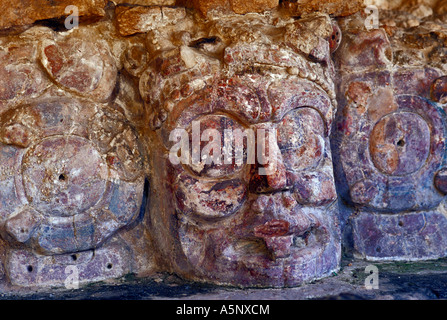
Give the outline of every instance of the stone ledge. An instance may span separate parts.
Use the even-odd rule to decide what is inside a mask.
[[[276,289],[242,289],[231,287],[222,287],[185,281],[173,275],[167,274],[160,274],[150,278],[137,278],[131,275],[115,281],[106,283],[102,282],[85,286],[71,290],[59,289],[40,291],[25,289],[18,293],[11,293],[0,285],[1,293],[0,300],[103,300],[214,300],[218,301],[237,300],[381,300],[434,300],[447,298],[447,289],[445,285],[447,278],[447,259],[417,262],[369,262],[352,258],[345,258],[342,262],[342,269],[336,274],[324,279],[315,281],[309,284],[294,288]],[[367,290],[364,285],[367,275],[365,268],[370,265],[375,265],[379,271],[379,289]]]

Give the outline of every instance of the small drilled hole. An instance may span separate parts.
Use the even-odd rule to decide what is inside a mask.
[[[401,147],[405,146],[405,141],[402,139],[398,141],[397,144],[400,148]]]
[[[77,260],[77,256],[78,255],[74,254],[72,255],[71,256],[72,260],[75,261]]]
[[[403,225],[405,224],[401,221],[399,221],[398,225],[401,227],[405,226]]]
[[[112,270],[113,265],[110,263],[109,262],[106,266],[106,268],[110,270],[111,268]]]
[[[61,174],[59,177],[59,181],[65,181],[66,179],[66,178],[65,174]]]
[[[27,266],[27,271],[30,272],[34,271],[33,270],[33,267],[30,265]]]

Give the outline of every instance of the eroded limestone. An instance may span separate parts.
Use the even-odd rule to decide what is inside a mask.
[[[446,148],[445,143],[444,80],[447,70],[442,52],[445,45],[445,25],[428,19],[426,14],[420,17],[423,22],[416,28],[408,26],[408,19],[414,18],[414,12],[396,14],[385,11],[382,15],[385,21],[380,29],[368,31],[363,29],[354,17],[341,26],[344,37],[336,58],[340,74],[337,94],[340,107],[333,138],[334,149],[338,159],[335,163],[339,192],[356,212],[350,219],[355,249],[360,256],[373,260],[411,260],[440,258],[446,255],[444,228],[445,220],[444,211],[445,194],[444,173]]]

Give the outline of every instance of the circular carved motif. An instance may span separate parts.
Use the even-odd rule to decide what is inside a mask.
[[[9,241],[17,241],[30,247],[40,254],[51,255],[82,251],[96,248],[120,229],[134,221],[139,215],[143,200],[145,177],[143,169],[143,160],[136,134],[126,121],[123,115],[101,106],[75,100],[63,99],[52,99],[14,109],[0,115],[0,173],[0,185],[3,191],[0,195],[0,203],[11,202],[11,205],[0,207],[0,220],[4,225],[0,232]]]
[[[401,176],[411,174],[419,170],[427,161],[430,151],[430,128],[424,119],[420,116],[414,113],[408,112],[398,112],[386,116],[379,121],[375,126],[370,136],[370,151],[372,160],[377,169],[385,174],[395,176]]]
[[[343,197],[354,203],[376,211],[391,212],[410,210],[424,210],[434,208],[442,201],[443,195],[436,187],[443,189],[441,178],[435,180],[436,173],[442,168],[445,154],[445,125],[442,110],[430,101],[422,97],[414,95],[397,95],[392,97],[393,109],[383,102],[380,113],[371,118],[371,112],[362,112],[358,109],[347,106],[343,113],[343,118],[338,118],[337,123],[341,136],[334,138],[335,154],[340,154],[340,159],[344,172],[340,179],[345,179],[349,188]]]
[[[105,190],[108,176],[107,166],[92,142],[78,136],[57,136],[47,138],[29,148],[22,162],[22,170],[25,192],[29,202],[40,212],[54,216],[71,216],[83,212],[92,207],[100,200]]]
[[[290,170],[297,171],[316,168],[324,157],[324,153],[325,145],[324,141],[325,127],[323,120],[319,113],[315,109],[308,107],[304,107],[292,111],[287,114],[280,123],[278,127],[278,141],[279,147],[282,153],[284,164]]]

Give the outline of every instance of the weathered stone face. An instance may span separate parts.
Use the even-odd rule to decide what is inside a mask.
[[[8,240],[12,247],[25,247],[36,253],[43,255],[73,254],[99,247],[119,230],[137,220],[142,203],[145,179],[142,169],[142,161],[134,132],[117,113],[79,100],[66,100],[58,98],[16,108],[1,115],[1,150],[3,179],[1,199],[3,203],[1,214],[2,224],[2,238]],[[112,130],[106,133],[115,135],[112,144],[104,144],[104,134],[107,129]],[[17,277],[17,283],[24,276],[19,269],[12,267],[9,272]]]
[[[445,22],[446,1],[372,1],[380,7],[380,28],[366,31],[366,12],[340,19],[361,9],[365,1],[192,0],[68,1],[6,1],[0,7],[13,7],[0,20],[0,272],[11,284],[21,286],[61,286],[67,278],[67,267],[76,267],[81,283],[120,277],[128,273],[148,275],[155,270],[173,272],[189,279],[219,284],[268,287],[293,286],[328,275],[338,269],[340,256],[340,225],[348,221],[357,254],[372,260],[413,260],[447,257],[446,215],[447,173],[446,165],[447,101],[447,30]],[[67,4],[77,5],[82,24],[69,31],[62,28]],[[409,13],[384,10],[401,6]],[[341,28],[328,15],[338,17]],[[24,6],[32,8],[21,16]]]
[[[446,121],[443,102],[445,69],[437,53],[442,39],[429,36],[430,26],[409,30],[404,27],[384,28],[368,31],[353,27],[355,23],[351,21],[342,27],[344,38],[336,58],[340,73],[338,88],[339,111],[333,139],[334,151],[337,155],[336,174],[341,195],[358,213],[351,218],[355,248],[360,255],[375,260],[387,259],[408,260],[438,258],[447,255],[445,231],[446,221],[443,212],[445,197],[444,173],[446,151],[445,138]],[[427,50],[414,52],[419,45]]]
[[[111,118],[119,116],[107,110],[101,111],[85,102],[58,99],[57,101],[47,100],[31,105],[20,107],[2,115],[2,153],[5,158],[3,171],[13,173],[5,182],[4,192],[11,205],[2,209],[2,216],[5,222],[5,237],[9,236],[21,243],[25,243],[42,254],[56,254],[76,252],[94,248],[101,244],[117,230],[133,221],[138,214],[142,199],[144,181],[135,136],[131,128],[124,128],[125,122]],[[113,120],[115,125],[125,130],[116,137],[116,146],[112,147],[101,145],[96,127],[104,128],[105,122]],[[127,160],[133,160],[131,166],[126,165]],[[78,113],[73,112],[74,107],[79,109]],[[128,150],[135,150],[135,154],[129,153]],[[11,186],[8,193],[6,186]],[[113,182],[122,179],[121,183]],[[39,126],[33,127],[33,122]]]
[[[119,108],[125,99],[117,84],[118,79],[124,82],[123,77],[118,77],[119,56],[102,36],[110,29],[106,24],[93,27],[83,27],[67,33],[57,33],[46,27],[32,28],[20,35],[1,38],[2,79],[3,85],[0,100],[0,226],[2,263],[11,284],[21,286],[63,286],[67,276],[67,266],[75,267],[79,284],[123,276],[127,273],[150,269],[150,246],[141,224],[148,193],[146,156],[137,131],[126,117],[126,113],[132,116],[134,110]],[[96,43],[89,42],[85,36],[95,37]],[[126,102],[139,103],[128,98]],[[149,263],[146,268],[141,263]]]
[[[335,29],[327,16],[313,17],[321,22],[319,31],[314,29],[313,43],[301,42],[297,28],[310,35],[310,31],[303,26],[313,23],[312,19],[286,23],[276,28],[258,16],[251,23],[276,34],[286,29],[285,35],[290,41],[290,46],[281,40],[272,41],[262,37],[241,41],[229,36],[220,38],[220,32],[242,17],[215,25],[216,32],[198,40],[192,38],[190,45],[162,52],[155,58],[141,78],[140,89],[147,105],[153,108],[152,125],[156,131],[153,135],[153,185],[160,195],[152,204],[151,225],[154,238],[168,268],[187,278],[216,283],[243,286],[292,286],[327,275],[337,269],[340,256],[340,242],[336,221],[336,196],[329,139],[329,134],[334,112],[332,75],[329,40]],[[234,151],[241,145],[240,162],[233,152],[226,161],[193,162],[194,153],[200,151],[202,155],[211,148],[210,156],[216,155],[217,150],[228,150],[231,144]],[[183,133],[190,150],[183,149],[177,155],[176,138],[172,139],[177,131]],[[171,159],[186,152],[192,155],[191,161],[176,163]],[[267,162],[253,155],[249,150],[260,152],[263,145],[266,149]],[[313,63],[294,51],[297,46],[314,57]],[[223,60],[217,59],[213,53],[222,50]],[[226,136],[225,132],[233,132],[233,139]],[[207,140],[207,131],[214,137]],[[248,29],[237,32],[250,34]],[[237,134],[246,132],[249,138]]]

